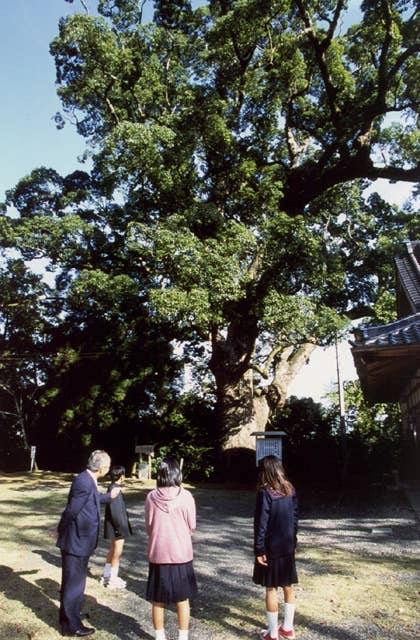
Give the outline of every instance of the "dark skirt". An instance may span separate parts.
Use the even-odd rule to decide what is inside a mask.
[[[268,558],[268,565],[266,566],[261,565],[255,560],[253,575],[253,579],[254,583],[267,587],[284,587],[289,586],[298,582],[294,555],[273,558]]]
[[[197,593],[197,585],[192,561],[180,564],[157,564],[149,563],[149,570],[146,594],[146,600],[153,602],[157,602],[167,604],[180,602],[188,599],[192,599]]]

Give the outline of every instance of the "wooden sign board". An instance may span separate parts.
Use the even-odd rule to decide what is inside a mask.
[[[135,447],[135,453],[144,454],[154,456],[154,446],[156,445],[141,445]]]
[[[266,456],[271,455],[275,455],[282,461],[282,438],[287,434],[283,431],[273,432],[266,432],[256,432],[252,434],[256,436],[256,465],[258,466],[259,461]]]

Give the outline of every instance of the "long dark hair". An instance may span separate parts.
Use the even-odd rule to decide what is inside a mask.
[[[163,487],[180,486],[182,482],[182,473],[178,461],[174,458],[168,456],[160,460],[158,464],[157,471],[157,477],[156,481],[157,487]]]
[[[268,455],[261,459],[259,463],[259,471],[258,475],[257,488],[271,487],[274,490],[288,496],[293,492],[293,486],[287,478],[281,461],[276,455]]]

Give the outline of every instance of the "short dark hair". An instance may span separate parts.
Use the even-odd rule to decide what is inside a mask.
[[[167,456],[160,460],[158,464],[157,471],[157,486],[160,487],[180,486],[182,482],[182,474],[179,463],[175,458]]]
[[[113,465],[109,471],[109,475],[112,481],[115,482],[121,478],[123,476],[125,476],[125,467],[121,465]]]

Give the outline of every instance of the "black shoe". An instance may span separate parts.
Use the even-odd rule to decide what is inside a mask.
[[[84,637],[92,634],[96,631],[94,630],[96,629],[83,626],[82,627],[74,632],[62,633],[63,636],[70,637]]]

